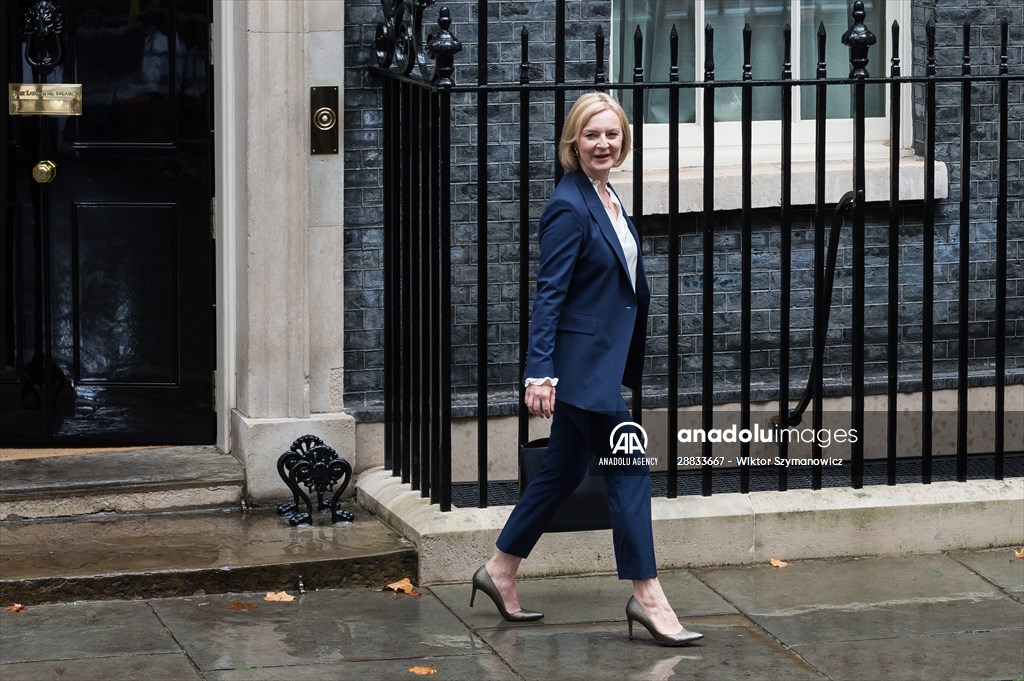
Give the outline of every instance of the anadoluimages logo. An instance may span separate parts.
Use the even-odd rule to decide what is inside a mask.
[[[631,421],[618,424],[611,432],[609,439],[612,454],[638,455],[642,456],[646,454],[646,450],[648,443],[648,437],[645,430],[640,424]]]

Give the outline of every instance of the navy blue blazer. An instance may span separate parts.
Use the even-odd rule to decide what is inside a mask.
[[[638,236],[629,216],[626,221],[638,247],[635,293],[630,281],[626,261],[619,239],[594,186],[581,170],[563,176],[542,214],[539,227],[540,257],[524,378],[558,377],[557,400],[591,411],[612,412],[619,410],[621,385],[637,389],[641,382],[650,296]]]

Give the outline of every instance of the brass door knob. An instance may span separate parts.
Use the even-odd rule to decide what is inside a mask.
[[[39,183],[50,183],[56,178],[56,164],[48,160],[44,160],[37,163],[33,168],[32,173],[33,179]]]

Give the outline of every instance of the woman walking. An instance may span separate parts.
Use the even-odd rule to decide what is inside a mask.
[[[521,609],[514,582],[520,562],[530,554],[553,513],[587,474],[591,457],[609,453],[609,435],[617,425],[631,420],[620,392],[621,385],[637,389],[640,385],[650,296],[637,233],[608,181],[610,170],[622,163],[630,151],[629,123],[620,105],[607,94],[593,92],[579,97],[566,119],[557,155],[566,172],[544,209],[539,226],[540,256],[525,375],[525,405],[534,416],[553,417],[548,451],[541,470],[525,490],[500,535],[495,553],[473,576],[471,606],[478,589],[488,595],[506,621],[532,621],[544,615]],[[634,585],[625,610],[631,639],[633,621],[641,623],[661,645],[684,645],[703,637],[682,627],[657,578],[652,532],[649,470],[644,466],[615,466],[604,471],[609,503],[618,576]]]

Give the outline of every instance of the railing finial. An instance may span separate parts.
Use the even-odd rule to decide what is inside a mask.
[[[418,79],[447,87],[454,86],[454,58],[462,49],[462,43],[450,30],[452,21],[449,9],[445,7],[440,8],[438,22],[439,30],[432,32],[424,38],[424,10],[434,4],[436,0],[381,0],[383,19],[377,26],[374,44],[374,51],[378,66],[383,69],[396,68],[398,72],[411,77],[416,70]],[[428,60],[434,60],[435,64],[431,65]]]
[[[869,75],[866,69],[868,62],[868,49],[877,42],[876,36],[865,26],[864,21],[866,14],[862,0],[858,0],[854,3],[852,13],[853,25],[842,35],[842,43],[850,48],[850,59],[851,67],[850,78],[865,78]]]
[[[462,43],[450,30],[452,22],[449,7],[442,6],[439,13],[438,23],[440,30],[429,35],[427,43],[426,51],[429,56],[437,61],[437,67],[434,74],[433,81],[437,85],[450,87],[454,85],[454,58],[462,49]]]

